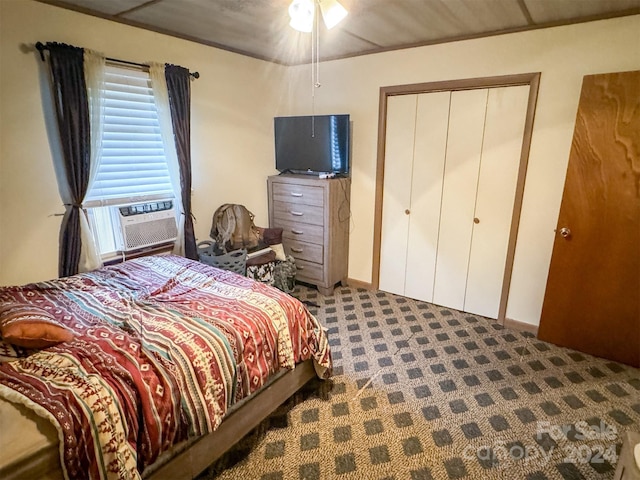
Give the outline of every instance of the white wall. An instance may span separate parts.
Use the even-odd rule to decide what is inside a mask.
[[[200,72],[201,77],[192,83],[192,131],[193,211],[197,221],[195,228],[198,239],[207,239],[213,212],[222,203],[243,203],[256,214],[256,224],[266,225],[268,221],[266,199],[266,177],[275,173],[273,157],[273,116],[286,110],[287,97],[283,94],[281,77],[286,71],[283,67],[190,42],[27,0],[0,0],[0,285],[18,284],[54,278],[57,274],[59,228],[61,217],[50,216],[63,211],[56,181],[46,129],[39,74],[44,71],[42,62],[32,48],[36,41],[59,41],[100,51],[107,56],[136,62],[155,61],[175,63]]]
[[[352,223],[350,245],[349,277],[366,282],[372,281],[373,236],[379,95],[379,87],[425,82],[532,72],[542,72],[519,233],[507,312],[507,318],[537,325],[540,317],[554,236],[583,76],[589,74],[640,69],[640,15],[622,18],[410,49],[329,62],[320,64],[322,87],[315,92],[316,113],[351,113],[353,122],[352,193]],[[310,113],[309,66],[292,68],[292,78],[297,79],[298,90],[296,114]]]

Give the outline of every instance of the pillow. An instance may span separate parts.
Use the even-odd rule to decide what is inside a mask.
[[[277,244],[282,244],[282,237],[283,229],[278,227],[273,227],[271,228],[265,228],[262,233],[264,244],[271,246]]]
[[[73,339],[73,332],[56,321],[54,317],[45,310],[28,304],[8,303],[0,305],[0,333],[4,341],[10,344],[26,348],[44,348]]]
[[[270,262],[274,261],[276,256],[274,252],[269,248],[266,252],[256,256],[250,257],[252,258],[247,258],[246,262],[246,266],[254,266],[263,265]]]
[[[281,261],[286,261],[286,256],[282,243],[277,243],[279,244],[270,245],[270,247],[275,253],[275,259]]]

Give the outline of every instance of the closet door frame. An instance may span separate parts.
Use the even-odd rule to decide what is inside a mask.
[[[534,120],[540,76],[540,72],[530,73],[423,83],[381,87],[379,97],[378,145],[377,156],[375,205],[374,220],[374,237],[372,269],[372,287],[378,290],[380,281],[380,258],[382,235],[382,221],[384,190],[384,172],[386,152],[387,109],[388,98],[392,96],[449,91],[455,91],[514,86],[529,86],[529,93],[524,132],[517,178],[515,195],[504,276],[498,316],[498,321],[504,325],[518,231]]]

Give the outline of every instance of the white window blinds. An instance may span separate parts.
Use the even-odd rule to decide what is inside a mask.
[[[173,192],[166,161],[157,115],[148,72],[107,65],[105,84],[105,107],[104,130],[102,140],[102,153],[95,182],[85,198],[84,207],[94,207],[100,205],[116,205],[172,197]]]

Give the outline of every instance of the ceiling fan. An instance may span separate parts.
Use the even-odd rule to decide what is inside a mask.
[[[289,15],[291,19],[290,24],[291,27],[301,32],[312,32],[314,24],[314,18],[316,11],[316,4],[319,5],[323,20],[329,30],[342,21],[348,14],[347,10],[336,0],[293,0],[288,9]]]

